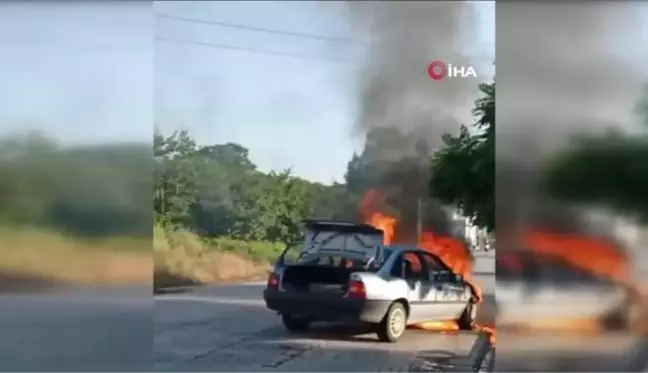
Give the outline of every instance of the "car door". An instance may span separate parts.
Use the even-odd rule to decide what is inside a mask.
[[[613,281],[596,275],[567,262],[560,258],[555,258],[548,255],[535,255],[537,264],[539,276],[542,281],[541,289],[536,295],[537,303],[546,305],[551,303],[551,307],[543,307],[543,315],[547,318],[557,313],[564,320],[579,320],[600,317],[620,306],[624,299],[622,288],[615,285]]]
[[[515,250],[499,252],[496,262],[496,297],[497,309],[496,322],[504,324],[518,324],[526,321],[526,317],[536,306],[536,299],[535,295],[538,289],[537,272],[533,263],[530,259],[528,253]]]
[[[396,262],[392,276],[401,278],[407,284],[407,292],[406,296],[410,307],[409,321],[414,322],[418,322],[426,320],[426,314],[422,298],[422,281],[424,273],[423,264],[420,257],[414,255],[410,252],[404,252],[399,255],[399,258]]]
[[[458,276],[453,273],[442,261],[432,254],[426,253],[420,253],[425,271],[425,276],[422,287],[424,291],[422,295],[422,301],[425,305],[425,312],[429,319],[444,320],[458,318],[464,310],[470,297],[470,290],[467,284]]]

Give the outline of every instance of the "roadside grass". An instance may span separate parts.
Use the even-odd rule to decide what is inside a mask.
[[[155,225],[153,247],[155,268],[154,287],[157,290],[168,287],[215,283],[265,277],[270,269],[272,264],[281,253],[284,247],[280,244],[266,242],[242,241],[224,238],[202,238],[191,232],[182,230],[172,231],[165,231],[161,226]]]
[[[42,229],[30,227],[2,226],[0,230],[0,276],[4,288],[19,287],[33,280],[40,284],[49,283],[68,283],[94,285],[103,284],[151,283],[153,266],[150,253],[150,240],[143,238],[84,239]]]
[[[101,239],[90,239],[68,236],[55,232],[37,228],[2,226],[0,230],[0,291],[26,287],[42,287],[48,284],[83,284],[87,285],[118,284],[154,284],[155,288],[215,283],[265,277],[276,259],[284,249],[283,245],[265,242],[250,242],[221,238],[206,239],[188,231],[166,231],[159,226],[154,226],[152,240],[145,238],[140,239],[121,237]]]

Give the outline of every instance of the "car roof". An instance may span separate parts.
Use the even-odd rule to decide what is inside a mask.
[[[310,219],[306,219],[302,221],[307,230],[308,229],[341,232],[357,233],[362,234],[384,234],[383,230],[374,227],[368,224],[333,220]]]

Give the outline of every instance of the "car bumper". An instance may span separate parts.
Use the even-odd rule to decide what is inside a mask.
[[[373,300],[346,298],[342,298],[338,296],[330,296],[318,294],[292,293],[280,291],[276,291],[264,290],[264,298],[267,308],[282,314],[290,314],[294,316],[298,316],[320,321],[359,321],[373,323],[377,323],[381,321],[389,308],[391,301],[385,300]]]

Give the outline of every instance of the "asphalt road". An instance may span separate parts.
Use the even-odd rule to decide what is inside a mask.
[[[590,335],[541,334],[503,333],[498,333],[496,364],[496,371],[512,372],[602,372],[639,371],[648,367],[648,345],[646,340],[638,337],[626,334]]]
[[[379,343],[372,332],[351,326],[317,325],[308,333],[301,335],[292,335],[285,331],[278,316],[265,308],[261,293],[266,283],[250,283],[237,285],[204,287],[190,293],[156,296],[154,309],[155,319],[154,352],[155,370],[164,371],[408,371],[411,364],[422,359],[436,364],[439,369],[463,363],[477,335],[472,332],[451,335],[415,330],[409,331],[398,344]],[[476,278],[488,296],[487,303],[493,303],[494,274],[494,257],[479,257],[475,270],[478,274]]]
[[[81,289],[32,294],[0,294],[0,371],[18,372],[23,371],[63,371],[68,372],[85,371],[150,371],[152,351],[151,336],[153,332],[151,287],[122,287],[109,289]]]
[[[452,335],[421,331],[409,331],[399,344],[385,344],[376,342],[374,334],[348,327],[321,326],[307,334],[296,336],[285,332],[277,316],[264,308],[261,293],[263,285],[257,283],[200,288],[190,293],[158,296],[152,301],[150,288],[85,289],[33,294],[0,294],[0,371],[309,371],[407,371],[413,361],[427,361],[440,370],[459,370],[475,338],[471,333]],[[629,335],[586,336],[532,335],[498,331],[497,371],[645,371],[648,354],[648,342]],[[493,258],[479,258],[476,268],[477,278],[488,296],[487,305],[493,301],[494,276],[492,272]]]

